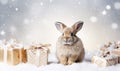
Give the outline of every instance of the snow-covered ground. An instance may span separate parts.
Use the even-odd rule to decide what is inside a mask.
[[[15,66],[11,66],[1,63],[0,64],[0,71],[120,71],[120,64],[114,65],[116,66],[103,67],[101,68],[96,65],[91,63],[91,62],[87,60],[88,61],[84,61],[81,63],[75,63],[71,65],[67,65],[65,66],[61,64],[56,63],[58,62],[55,56],[56,55],[50,54],[49,57],[49,61],[50,63],[49,64],[45,66],[37,67],[34,65],[26,63],[28,64],[20,64]],[[85,59],[87,57],[86,55]]]

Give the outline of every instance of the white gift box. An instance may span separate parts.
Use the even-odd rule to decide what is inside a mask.
[[[93,56],[92,61],[92,63],[96,64],[100,67],[104,67],[113,65],[118,64],[118,57],[116,56],[110,57],[106,58],[108,57],[105,58],[97,56]]]
[[[28,63],[33,64],[37,66],[47,65],[48,61],[48,55],[49,49],[45,47],[47,46],[40,45],[34,45],[36,46],[32,46],[28,49],[27,50],[27,59]]]

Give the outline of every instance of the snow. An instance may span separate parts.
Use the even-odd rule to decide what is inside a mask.
[[[103,12],[102,10],[102,15],[106,15],[107,13],[105,9]]]
[[[116,10],[120,9],[120,2],[115,2],[114,5],[115,9],[118,9]]]
[[[81,3],[82,2],[78,2],[79,6]]]
[[[111,26],[112,29],[117,29],[118,28],[118,24],[116,23],[112,23]]]
[[[6,5],[8,2],[8,0],[0,0],[0,2],[1,4]]]
[[[0,33],[3,37],[6,33],[3,29]]]
[[[52,62],[49,64],[45,66],[37,67],[34,65],[27,63],[26,64],[22,63],[18,65],[14,66],[11,66],[6,64],[0,63],[0,71],[120,71],[120,67],[119,69],[120,64],[114,66],[104,67],[101,68],[96,65],[91,63],[91,62],[84,61],[81,63],[75,63],[71,65],[67,65],[65,66],[61,64],[58,64],[56,61],[55,55],[53,54],[52,54],[48,57],[51,58],[53,62]]]
[[[16,8],[14,9],[17,11],[20,9]]]
[[[106,5],[106,9],[109,10],[111,9],[111,6],[110,5]]]
[[[43,2],[41,2],[40,5],[43,6]]]
[[[91,18],[90,16],[90,21],[94,23],[95,22],[97,22],[97,17],[93,16]]]
[[[11,0],[13,2],[16,0]]]
[[[85,61],[81,63],[75,63],[71,65],[65,66],[61,64],[57,64],[58,60],[56,58],[54,54],[50,54],[49,59],[49,60],[51,63],[46,66],[38,67],[35,66],[27,63],[28,64],[24,64],[22,63],[16,66],[11,66],[1,63],[0,64],[0,71],[32,71],[120,71],[120,64],[117,64],[117,65],[104,68],[100,68],[96,66],[97,65],[91,63],[90,61],[94,53],[86,53],[85,57]],[[40,14],[43,14],[44,10],[49,12],[44,13],[47,14],[42,18],[40,18],[38,17],[39,20],[46,19],[42,22],[45,23],[43,26],[41,29],[45,27],[44,26],[44,25],[46,26],[50,27],[50,25],[46,24],[46,23],[50,23],[53,22],[55,20],[59,20],[59,15],[57,16],[56,14],[60,14],[61,17],[62,15],[58,10],[57,12],[59,12],[54,14],[53,10],[60,9],[58,8],[62,9],[62,6],[60,7],[59,6],[62,2],[62,1],[58,2],[58,6],[57,4],[57,0],[55,4],[52,2],[55,0],[47,0],[51,3],[53,3],[52,8],[51,7],[50,11],[46,9],[47,4],[46,1],[40,2],[41,1],[34,2],[36,1],[32,0],[30,2],[31,5],[29,5],[29,0],[26,4],[28,8],[29,9],[23,8],[28,12],[25,12],[24,17],[28,17],[23,20],[24,25],[25,24],[27,24],[27,27],[25,27],[25,29],[27,28],[28,30],[28,23],[30,26],[32,22],[33,23],[40,22],[42,24],[40,21],[34,20],[31,19],[31,15],[34,19],[34,16],[36,17],[39,16],[43,16]],[[87,9],[89,5],[89,4],[92,5],[94,6],[94,2],[91,3],[84,1],[83,2],[81,1],[75,0],[78,1],[77,4],[78,5],[84,5],[82,6],[78,6],[81,7],[76,10],[80,10],[80,12],[78,14],[80,15],[75,14],[76,15],[78,16],[74,17],[74,16],[72,18],[76,18],[81,16],[81,19],[83,19],[82,16],[85,17],[83,16],[85,13],[87,18],[88,17],[87,13],[88,14],[92,16],[88,19],[92,22],[95,23],[98,21],[101,23],[101,21],[95,16],[93,16],[97,14],[92,12],[92,13],[85,9]],[[101,0],[99,4],[96,3],[95,5],[101,4],[101,5],[101,9],[103,5],[104,7],[105,8],[101,10],[103,11],[98,12],[102,15],[107,15],[111,9],[111,7],[113,7],[117,10],[120,10],[120,2],[116,2],[111,4],[112,3],[106,3],[100,4],[103,2]],[[10,4],[9,0],[4,0],[0,0],[0,4],[5,5],[9,5],[9,8],[11,8],[13,7],[14,10],[12,11],[16,11],[17,12],[22,9],[21,3],[17,4],[13,4],[16,2],[17,3],[18,3],[17,0],[11,0],[10,1],[14,2],[14,3]],[[14,32],[18,31],[18,27],[17,29],[16,26],[10,26],[9,29],[0,31],[0,35],[4,36],[5,35],[9,33],[8,31]],[[117,29],[119,28],[118,25],[120,24],[116,23],[112,23],[109,27],[113,29]],[[64,3],[62,5],[63,5],[65,12],[64,11],[63,16],[66,12],[67,12],[66,16],[68,16],[68,20],[69,19],[69,15],[71,16],[72,11],[68,13],[67,7],[65,7],[64,8]],[[27,34],[26,32],[26,37],[29,42],[33,36],[32,34]],[[67,6],[71,5],[71,9],[70,9],[71,11],[75,9],[73,9],[74,1],[72,4],[71,3],[66,4],[65,6]],[[6,20],[4,21],[6,21],[5,23],[11,24],[10,23],[14,24],[14,20],[16,21],[16,19],[14,17],[10,16],[11,17],[14,19],[13,22],[8,23],[10,22]],[[45,8],[44,9],[40,8],[39,10],[38,6],[40,5],[42,7],[45,6]],[[50,22],[49,21],[49,14],[50,16],[50,17],[55,15],[51,20],[50,18]],[[60,18],[60,20],[67,21],[66,17],[65,16],[65,20],[64,18],[62,19]],[[10,12],[9,11],[9,9],[7,10],[5,8],[5,14],[6,16],[6,11]],[[32,2],[35,3],[35,6],[36,7],[33,7]],[[3,13],[1,16],[6,19]],[[1,13],[4,12],[1,7]],[[31,14],[31,9],[32,7],[32,13],[33,11],[35,12]],[[81,11],[80,8],[81,9],[84,9],[82,13]],[[105,6],[103,4],[110,4]],[[115,21],[108,18],[108,20]],[[42,37],[41,33],[39,37]],[[110,12],[110,14],[113,13],[115,12]],[[14,16],[12,13],[10,13],[10,14]],[[10,25],[5,25],[6,27]],[[37,2],[39,5],[37,5],[36,6]],[[90,6],[91,8],[92,11],[92,7],[92,6]],[[94,9],[98,6],[96,6],[93,9]],[[33,26],[32,28],[34,29],[34,26],[32,25]],[[23,18],[22,16],[21,14],[21,18]],[[38,24],[35,28],[37,28]],[[11,9],[10,9],[10,11],[13,10]],[[90,32],[88,35],[91,34]],[[22,36],[25,37],[25,35]],[[23,5],[24,7],[24,2]],[[21,6],[20,8],[19,5]],[[114,35],[113,38],[114,40]],[[63,0],[63,2],[65,1]],[[87,3],[89,3],[88,5]],[[29,11],[30,9],[30,13]],[[73,15],[74,13],[73,11]],[[47,19],[46,17],[47,15]],[[105,24],[104,22],[103,24]],[[52,23],[51,25],[53,25]],[[37,35],[39,35],[38,33]],[[34,38],[36,38],[35,36]],[[115,6],[112,6],[113,5]],[[86,12],[87,11],[89,12]],[[83,13],[84,11],[84,14]],[[22,30],[22,27],[21,28]],[[109,35],[108,36],[109,38]],[[94,39],[93,40],[94,42]]]
[[[30,20],[26,18],[25,18],[23,23],[25,24],[29,24],[30,22]]]
[[[53,0],[49,0],[51,4],[53,1]]]
[[[93,55],[94,54],[97,52],[86,52],[85,58],[83,62],[79,63],[74,63],[71,65],[65,65],[59,64],[55,54],[55,52],[51,52],[48,57],[48,60],[49,64],[47,65],[38,67],[32,64],[28,63],[21,63],[17,65],[14,66],[3,63],[0,63],[0,71],[80,71],[78,70],[83,71],[120,71],[120,67],[119,69],[120,64],[114,65],[115,66],[103,67],[99,67],[95,64],[91,63],[91,59]],[[7,42],[10,44],[17,43],[16,39],[11,39]],[[0,46],[3,42],[4,41],[0,41]]]
[[[17,30],[15,26],[10,26],[10,30],[11,34],[14,34]]]

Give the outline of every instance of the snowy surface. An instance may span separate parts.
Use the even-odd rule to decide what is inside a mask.
[[[65,22],[66,25],[70,25],[79,20],[83,20],[85,23],[83,30],[77,35],[82,39],[86,49],[91,50],[89,51],[96,49],[96,47],[95,46],[106,41],[113,40],[118,40],[119,38],[119,29],[120,31],[119,25],[120,20],[119,22],[120,15],[119,17],[120,5],[120,1],[118,0],[95,0],[91,1],[85,0],[0,0],[0,26],[0,38],[3,39],[14,37],[25,42],[30,42],[34,41],[39,40],[44,43],[49,42],[55,44],[56,42],[57,37],[60,35],[56,29],[54,25],[55,21],[58,21]],[[57,64],[57,60],[54,55],[50,55],[49,58],[50,64],[46,66],[38,67],[35,66],[30,64],[20,64],[16,66],[10,66],[0,63],[0,71],[28,71],[26,70],[33,71],[120,71],[120,66],[119,64],[117,65],[104,68],[100,68],[90,62],[91,57],[95,53],[87,53],[85,57],[85,61],[81,63],[75,63],[71,65],[66,66],[59,64]],[[103,29],[101,33],[99,29]],[[116,32],[113,31],[115,30]],[[47,36],[49,35],[50,37]]]
[[[120,66],[119,68],[120,64],[113,66],[112,66],[101,68],[96,65],[91,63],[92,62],[86,61],[81,62],[83,63],[73,63],[75,64],[65,66],[61,64],[57,64],[58,61],[57,60],[55,57],[55,55],[51,54],[49,56],[49,62],[51,62],[51,63],[45,66],[37,67],[33,65],[26,63],[28,64],[20,64],[15,66],[11,66],[4,64],[0,63],[0,71],[120,71]]]

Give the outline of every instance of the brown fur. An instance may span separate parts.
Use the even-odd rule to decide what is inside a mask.
[[[71,27],[72,28],[66,27],[66,25],[64,25],[64,24],[60,22],[56,23],[56,26],[59,31],[63,33],[63,35],[59,37],[56,45],[57,49],[56,47],[56,53],[57,57],[61,64],[67,65],[68,64],[69,65],[75,62],[81,62],[84,58],[85,53],[83,45],[81,39],[79,38],[75,35],[82,27],[83,22],[80,22],[80,21],[76,23]],[[63,24],[64,26],[62,26]]]

